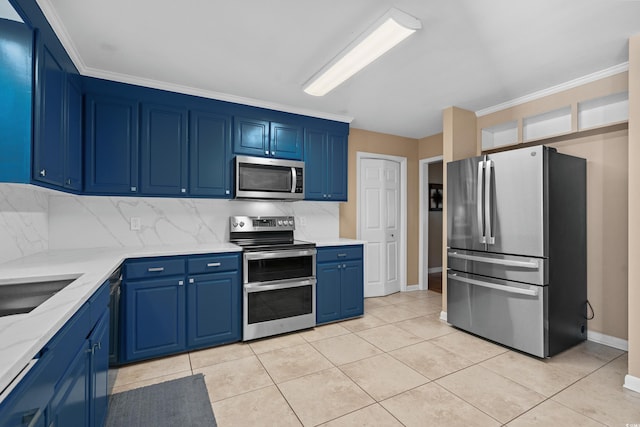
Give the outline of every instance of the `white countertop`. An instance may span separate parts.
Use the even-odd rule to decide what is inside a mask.
[[[339,246],[354,245],[364,245],[368,242],[362,240],[342,238],[332,240],[318,241],[315,242],[317,247]]]
[[[241,247],[228,243],[210,244],[178,245],[132,248],[109,248],[66,250],[44,252],[0,264],[0,285],[41,279],[50,280],[78,277],[77,279],[29,313],[0,317],[0,394],[29,362],[107,279],[110,275],[125,259],[146,257],[234,252],[241,252]]]

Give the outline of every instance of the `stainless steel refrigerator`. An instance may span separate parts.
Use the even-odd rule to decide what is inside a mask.
[[[586,160],[562,154],[549,147],[535,146],[447,163],[447,202],[448,218],[447,320],[454,326],[493,341],[539,357],[552,356],[586,339],[587,330],[586,309],[587,296],[586,259]]]

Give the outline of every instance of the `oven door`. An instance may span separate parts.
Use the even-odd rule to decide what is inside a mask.
[[[303,329],[314,327],[316,322],[315,308],[316,304],[316,278],[308,278],[301,280],[297,279],[282,281],[244,284],[243,297],[243,341]]]
[[[245,252],[243,258],[243,276],[245,284],[281,281],[289,281],[289,280],[315,277],[316,273],[316,248],[297,250],[293,249],[270,251]]]

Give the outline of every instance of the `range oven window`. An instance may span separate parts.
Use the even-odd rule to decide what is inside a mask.
[[[274,320],[288,318],[313,313],[313,285],[308,285],[304,286],[294,287],[288,288],[248,293],[248,324],[252,324]]]
[[[304,255],[306,256],[266,259],[248,260],[247,273],[247,283],[274,281],[312,277],[314,276],[313,267],[314,261],[314,257],[310,255]]]
[[[239,166],[239,190],[244,191],[288,192],[292,192],[293,178],[292,169],[289,167],[241,163]]]

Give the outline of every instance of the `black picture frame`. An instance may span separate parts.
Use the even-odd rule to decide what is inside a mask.
[[[443,201],[443,184],[429,184],[429,211],[442,211]]]

